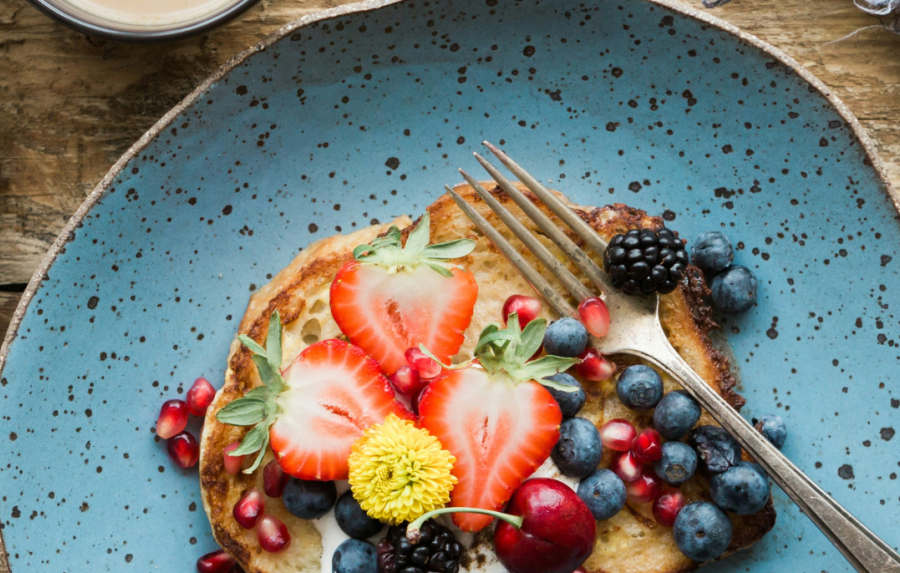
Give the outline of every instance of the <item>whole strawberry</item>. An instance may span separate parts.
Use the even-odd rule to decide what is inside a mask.
[[[466,238],[439,244],[429,244],[430,219],[427,212],[408,236],[405,246],[401,243],[401,232],[395,227],[368,245],[361,245],[354,249],[354,260],[347,263],[339,270],[331,286],[330,303],[332,314],[340,329],[353,343],[375,359],[389,377],[407,363],[406,350],[424,345],[442,362],[446,363],[457,353],[464,340],[464,333],[471,321],[478,289],[473,275],[448,262],[466,255],[474,249],[475,242]]]

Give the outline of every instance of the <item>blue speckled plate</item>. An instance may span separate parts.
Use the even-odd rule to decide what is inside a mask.
[[[235,59],[168,115],[127,153],[80,209],[33,279],[2,350],[0,398],[0,521],[12,571],[191,571],[196,558],[215,547],[200,503],[196,472],[176,470],[151,431],[162,400],[181,395],[199,374],[221,384],[228,347],[250,295],[312,240],[405,213],[418,213],[439,194],[485,137],[499,143],[541,177],[585,205],[623,202],[663,215],[688,238],[705,229],[722,228],[738,243],[737,261],[755,270],[763,287],[758,309],[725,325],[743,376],[747,416],[777,411],[790,425],[786,454],[892,545],[900,543],[899,437],[898,346],[900,230],[889,187],[856,121],[823,86],[779,52],[707,16],[647,1],[411,0],[350,5],[297,22]],[[710,567],[708,571],[850,571],[843,559],[779,491],[777,528],[752,550]]]

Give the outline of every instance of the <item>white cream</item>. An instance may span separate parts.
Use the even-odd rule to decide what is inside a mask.
[[[323,517],[312,522],[321,535],[323,549],[321,567],[321,573],[332,573],[332,555],[339,545],[349,538],[340,528],[336,520],[332,509]],[[484,558],[483,563],[460,568],[460,573],[507,573],[494,552],[489,547],[481,546],[478,551]],[[537,478],[549,478],[558,480],[576,491],[580,480],[563,475],[552,459],[548,458],[528,479]],[[472,548],[474,541],[474,534],[463,532],[453,525],[450,515],[444,515],[437,518],[440,523],[451,530],[462,545],[468,550]],[[338,497],[350,488],[347,481],[335,481]],[[374,545],[385,535],[383,530],[368,540]]]
[[[69,4],[81,10],[110,21],[139,26],[161,26],[194,22],[234,4],[236,0],[64,0]]]

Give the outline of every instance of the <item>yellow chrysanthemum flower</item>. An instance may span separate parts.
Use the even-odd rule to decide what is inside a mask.
[[[370,517],[394,525],[413,520],[427,512],[442,507],[449,502],[451,490],[458,480],[450,473],[456,458],[443,448],[439,440],[424,429],[417,428],[414,424],[391,414],[383,424],[370,426],[354,444],[349,459],[349,480],[354,497]]]

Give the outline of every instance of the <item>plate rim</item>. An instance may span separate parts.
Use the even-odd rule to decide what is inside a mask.
[[[74,240],[74,232],[129,162],[162,133],[180,113],[189,108],[213,85],[254,55],[263,52],[291,33],[316,23],[342,16],[370,11],[417,0],[363,0],[313,13],[283,25],[252,45],[227,60],[181,101],[168,111],[121,155],[73,214],[46,253],[30,279],[14,313],[0,349],[0,377],[2,377],[12,344],[16,339],[19,327],[27,309],[56,259],[69,241]],[[719,29],[745,42],[789,68],[818,91],[850,126],[882,184],[896,211],[900,214],[900,192],[894,188],[872,140],[848,106],[809,70],[775,46],[710,13],[684,4],[678,0],[642,0]],[[2,532],[0,530],[0,573],[11,573]]]

